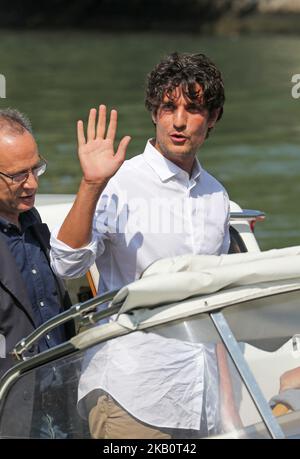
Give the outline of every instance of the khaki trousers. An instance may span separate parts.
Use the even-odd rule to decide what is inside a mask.
[[[151,427],[139,421],[124,410],[108,395],[101,395],[98,399],[97,404],[91,410],[89,414],[89,425],[91,436],[96,439],[168,439],[173,438],[169,434]]]

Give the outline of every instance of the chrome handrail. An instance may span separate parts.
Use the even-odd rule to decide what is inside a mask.
[[[48,320],[26,337],[17,343],[11,353],[14,356],[19,360],[25,360],[23,353],[27,350],[44,335],[51,331],[53,329],[65,323],[78,317],[83,317],[102,304],[112,300],[115,295],[117,294],[118,290],[112,291],[88,300],[86,302],[73,305],[70,309]],[[110,316],[116,313],[120,308],[120,304],[115,306],[98,312],[97,317],[98,315],[99,320]]]

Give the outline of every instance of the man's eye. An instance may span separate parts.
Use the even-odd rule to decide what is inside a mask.
[[[12,177],[15,182],[21,182],[25,180],[27,178],[28,174],[25,172],[23,173],[21,173],[13,175]]]
[[[167,104],[162,104],[162,110],[169,111],[167,110],[172,110],[174,109],[174,105],[171,103],[165,103]]]
[[[202,113],[204,111],[204,107],[199,105],[191,105],[187,108],[190,113]]]

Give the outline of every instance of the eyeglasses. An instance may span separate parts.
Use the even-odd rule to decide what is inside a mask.
[[[47,166],[47,162],[45,159],[41,158],[38,164],[32,168],[26,171],[11,175],[1,172],[0,171],[0,175],[4,176],[11,179],[13,183],[21,183],[26,181],[31,173],[35,176],[33,177],[38,177],[42,175],[46,170]]]

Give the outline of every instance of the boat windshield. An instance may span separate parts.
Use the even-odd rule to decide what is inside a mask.
[[[249,386],[238,360],[218,327],[214,311],[196,314],[181,319],[169,321],[85,346],[71,354],[28,369],[14,379],[3,392],[0,408],[0,438],[90,438],[96,436],[91,423],[93,409],[100,401],[109,400],[110,409],[124,411],[147,426],[153,426],[171,438],[227,437],[232,438],[268,438],[272,436],[255,398],[249,395]],[[300,384],[284,394],[279,394],[283,375],[300,367],[300,335],[299,292],[291,291],[229,306],[222,311],[230,332],[228,336],[235,340],[245,366],[249,366],[266,402],[275,407],[279,404],[288,407],[278,419],[286,436],[295,437],[300,436]]]

